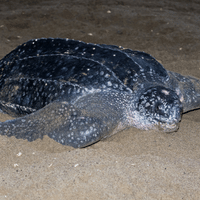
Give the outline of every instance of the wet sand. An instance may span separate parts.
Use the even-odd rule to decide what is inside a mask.
[[[59,144],[46,136],[41,140],[30,142],[12,137],[0,136],[0,199],[31,200],[98,199],[160,199],[164,200],[177,199],[200,199],[200,109],[184,114],[178,131],[171,134],[152,131],[143,131],[132,128],[121,132],[105,140],[83,149],[75,149]],[[200,78],[200,30],[199,26],[200,16],[200,1],[160,0],[146,1],[142,0],[106,1],[84,0],[67,1],[61,0],[57,1],[47,0],[19,0],[11,1],[1,0],[0,5],[0,59],[20,44],[30,39],[45,37],[55,37],[76,39],[88,42],[120,45],[127,48],[148,52],[161,62],[165,68],[186,75],[192,75]],[[0,121],[9,120],[11,116],[0,115]]]

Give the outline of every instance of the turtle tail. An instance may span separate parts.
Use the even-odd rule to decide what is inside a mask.
[[[181,103],[182,101],[183,107],[183,112],[185,112],[196,109],[200,108],[200,79],[190,76],[183,76],[177,73],[173,72],[168,72],[170,76],[170,88],[171,88],[176,91],[176,92],[180,98]]]

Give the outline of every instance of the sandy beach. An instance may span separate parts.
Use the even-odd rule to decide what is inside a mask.
[[[200,199],[200,109],[184,114],[178,131],[170,134],[153,131],[142,131],[135,128],[131,128],[120,132],[105,140],[83,149],[75,149],[58,143],[46,136],[42,139],[31,142],[13,137],[0,136],[0,200],[69,200],[73,199],[88,200],[98,199],[153,200],[194,200]],[[200,79],[200,2],[196,0],[171,0],[167,1],[161,0],[153,0],[149,1],[141,0],[112,0],[108,1],[88,0],[83,1],[79,0],[70,1],[66,0],[18,0],[12,1],[0,0],[0,59],[20,44],[34,38],[50,37],[57,38],[67,38],[79,40],[86,42],[117,45],[136,50],[144,51],[152,55],[167,69],[185,75],[191,75]],[[12,117],[1,114],[0,121],[4,121]]]

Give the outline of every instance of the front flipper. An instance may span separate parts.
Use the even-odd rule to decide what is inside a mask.
[[[98,141],[102,138],[108,135],[117,127],[120,117],[119,112],[117,116],[117,109],[109,104],[103,102],[107,99],[101,94],[96,95],[92,94],[91,95],[87,95],[81,98],[74,103],[70,104],[64,101],[59,101],[51,103],[42,109],[24,117],[18,118],[13,120],[9,120],[0,124],[0,135],[14,136],[17,138],[27,139],[28,141],[32,141],[38,138],[43,138],[44,135],[48,135],[48,136],[61,144],[71,146],[77,148],[84,147],[94,143]]]
[[[173,89],[178,94],[183,105],[183,112],[186,112],[195,109],[200,108],[200,79],[194,78],[196,77],[187,76],[183,76],[180,74],[174,72],[168,71],[168,73],[170,76],[169,83],[169,87]]]

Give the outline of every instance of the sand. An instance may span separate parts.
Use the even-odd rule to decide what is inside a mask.
[[[8,199],[21,200],[55,200],[78,199],[90,200],[97,199],[157,199],[161,200],[182,199],[200,199],[200,109],[184,114],[178,132],[170,134],[152,131],[143,131],[133,128],[120,132],[104,141],[99,142],[89,147],[81,149],[75,149],[59,144],[46,136],[41,140],[30,142],[12,137],[0,136],[0,200]],[[65,0],[54,1],[50,0],[18,0],[12,1],[0,0],[0,59],[20,44],[30,39],[45,37],[56,37],[76,39],[88,42],[120,45],[127,48],[148,52],[161,62],[165,68],[186,75],[192,75],[200,78],[200,4],[198,0],[171,0],[167,1],[121,0],[100,1],[90,0],[77,0],[73,1]],[[0,115],[1,122],[11,118],[10,116]]]

